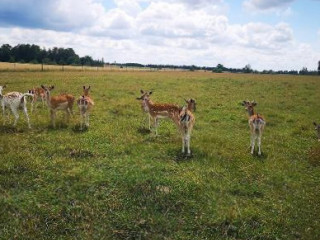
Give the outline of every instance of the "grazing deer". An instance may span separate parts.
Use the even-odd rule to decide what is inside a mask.
[[[42,106],[43,108],[46,100],[45,91],[44,89],[40,87],[41,88],[36,88],[34,87],[33,89],[29,90],[30,93],[31,91],[34,95],[33,99],[31,103],[31,112],[33,112],[34,106],[37,101],[40,100],[42,101]]]
[[[153,92],[144,92],[142,89],[141,92],[142,96],[136,99],[138,100],[142,100],[142,107],[144,111],[148,113],[154,124],[156,134],[157,136],[158,119],[163,118],[170,118],[175,123],[179,130],[182,135],[182,139],[183,143],[182,148],[182,153],[186,152],[185,151],[185,147],[187,147],[187,153],[189,154],[191,153],[190,148],[190,140],[191,132],[193,128],[195,122],[195,118],[192,113],[196,108],[196,104],[195,100],[191,99],[190,100],[186,100],[187,106],[182,108],[174,104],[158,104],[154,103],[150,100],[150,96]]]
[[[79,108],[81,117],[81,123],[80,128],[82,131],[83,123],[84,122],[86,127],[89,127],[89,117],[90,111],[94,105],[94,103],[92,99],[89,95],[89,90],[91,89],[90,85],[87,89],[84,85],[83,88],[83,95],[77,100],[77,104]]]
[[[60,110],[66,112],[67,120],[67,122],[69,122],[70,114],[74,115],[73,114],[72,110],[74,101],[75,99],[73,95],[67,94],[61,94],[57,96],[51,96],[51,90],[54,89],[54,86],[48,87],[41,85],[42,89],[46,90],[45,91],[45,95],[47,104],[50,110],[50,114],[51,122],[54,128],[56,127],[55,121],[56,115],[56,111]]]
[[[320,124],[318,124],[315,122],[313,122],[313,123],[315,127],[315,129],[317,132],[318,141],[320,141]]]
[[[10,108],[15,118],[15,120],[13,126],[15,127],[19,118],[19,114],[18,112],[19,108],[22,108],[27,120],[28,126],[30,129],[31,127],[30,120],[28,115],[26,102],[26,97],[29,96],[33,97],[33,94],[29,92],[27,93],[14,92],[10,92],[4,95],[2,95],[2,90],[6,88],[5,84],[4,86],[0,86],[0,97],[3,114],[3,125],[5,125],[5,121],[6,117],[5,110],[6,107]]]
[[[262,135],[266,122],[264,118],[259,114],[255,114],[254,109],[254,107],[258,104],[254,101],[250,102],[251,101],[243,101],[242,105],[245,106],[246,110],[248,111],[249,119],[249,123],[251,135],[251,141],[250,145],[251,149],[251,154],[255,153],[254,152],[255,142],[257,138],[258,141],[258,155],[261,155],[261,139]]]

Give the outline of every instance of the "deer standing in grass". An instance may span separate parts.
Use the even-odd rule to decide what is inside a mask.
[[[151,92],[144,92],[142,89],[141,92],[142,96],[136,99],[138,100],[142,100],[142,107],[146,113],[147,111],[150,118],[153,123],[155,129],[156,137],[158,134],[157,130],[159,118],[170,118],[175,123],[179,130],[182,135],[182,143],[183,141],[182,149],[182,153],[184,153],[187,146],[187,153],[189,154],[191,153],[190,148],[190,139],[192,130],[195,122],[195,118],[192,113],[195,109],[196,102],[192,99],[186,101],[188,105],[182,108],[177,105],[173,104],[165,104],[153,103],[150,98]]]
[[[40,87],[36,88],[35,87],[28,92],[32,92],[34,96],[33,95],[33,99],[31,103],[31,111],[32,113],[35,106],[36,108],[35,104],[37,103],[37,101],[41,100],[42,102],[42,107],[44,107],[46,100],[45,90],[44,89]]]
[[[50,114],[51,122],[54,128],[56,127],[55,121],[56,115],[56,113],[58,110],[66,112],[67,122],[69,122],[70,114],[73,114],[72,110],[74,101],[75,99],[73,95],[69,94],[61,94],[57,96],[51,96],[51,90],[54,89],[54,86],[46,87],[42,85],[40,86],[45,90],[45,94],[46,100],[48,107],[50,110]]]
[[[258,104],[254,101],[250,102],[251,101],[243,101],[242,105],[245,106],[246,110],[248,111],[249,119],[249,123],[251,135],[250,141],[251,153],[252,154],[254,153],[255,143],[256,140],[258,140],[258,155],[261,155],[261,139],[262,135],[266,122],[264,118],[259,113],[255,114],[254,109],[254,107]]]
[[[86,127],[89,127],[89,115],[91,110],[94,105],[94,103],[91,97],[90,95],[89,97],[89,90],[91,89],[90,85],[87,89],[84,85],[83,88],[83,95],[77,100],[77,104],[79,108],[81,117],[80,129],[82,130],[83,126],[83,122],[84,122]]]
[[[5,84],[4,86],[0,86],[0,98],[3,114],[3,125],[5,125],[5,121],[6,117],[5,110],[6,107],[10,108],[15,118],[13,126],[15,127],[19,118],[19,114],[18,112],[19,108],[22,108],[26,118],[27,119],[28,127],[31,128],[30,120],[28,115],[27,108],[26,103],[27,105],[26,97],[29,96],[33,97],[33,95],[30,91],[27,93],[14,92],[10,92],[4,95],[2,95],[2,91],[6,88]]]

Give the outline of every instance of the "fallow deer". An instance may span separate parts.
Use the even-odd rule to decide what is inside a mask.
[[[320,141],[320,124],[318,124],[315,122],[313,122],[313,123],[315,127],[315,129],[317,132],[318,141]]]
[[[83,124],[84,121],[86,127],[89,127],[89,117],[90,111],[94,105],[94,103],[92,99],[89,95],[89,90],[91,89],[90,85],[87,89],[84,85],[83,88],[83,95],[77,100],[77,104],[79,108],[81,117],[80,129],[82,130]]]
[[[195,122],[195,118],[192,113],[196,108],[196,104],[195,100],[191,99],[190,100],[186,100],[187,106],[181,108],[177,105],[173,104],[158,104],[154,103],[150,100],[150,96],[153,92],[144,92],[142,89],[141,91],[142,96],[136,99],[138,100],[142,100],[142,107],[146,113],[147,111],[154,124],[156,135],[157,135],[158,118],[169,118],[175,123],[179,130],[182,136],[182,153],[186,152],[185,151],[185,147],[187,147],[187,152],[189,156],[191,152],[190,149],[190,142],[191,132],[193,128]]]
[[[70,114],[73,114],[72,110],[74,101],[75,99],[73,95],[69,94],[61,94],[57,96],[51,96],[51,90],[54,89],[54,86],[46,87],[42,85],[40,86],[45,90],[45,94],[46,100],[48,107],[50,110],[50,114],[51,122],[54,128],[56,127],[55,120],[56,116],[56,112],[59,110],[64,111],[66,112],[67,120],[68,123],[70,116]]]
[[[3,114],[3,125],[5,125],[5,121],[6,117],[5,110],[6,107],[10,108],[15,118],[13,126],[15,127],[19,118],[18,108],[22,108],[27,120],[28,126],[30,129],[31,127],[30,120],[28,115],[27,108],[27,104],[26,97],[29,96],[33,97],[33,94],[29,92],[25,93],[15,92],[10,92],[4,95],[2,94],[2,90],[6,88],[5,84],[4,86],[0,86],[0,98]]]
[[[242,105],[245,106],[249,116],[249,121],[248,121],[250,128],[251,136],[250,140],[251,154],[255,153],[254,152],[256,138],[258,141],[258,155],[261,155],[261,139],[262,135],[266,122],[264,118],[264,117],[259,114],[255,114],[254,109],[254,107],[258,104],[254,101],[250,102],[251,101],[243,101]]]
[[[178,105],[172,104],[165,104],[153,103],[153,102],[150,98],[151,92],[140,90],[142,96],[136,99],[142,101],[141,104],[143,110],[149,114],[149,129],[151,128],[150,123],[152,120],[156,135],[158,135],[157,127],[158,127],[160,117],[161,118],[167,118],[174,119],[175,115],[177,116],[181,109]]]
[[[34,96],[32,101],[31,104],[31,112],[33,112],[35,105],[39,99],[40,100],[42,101],[42,107],[44,107],[46,99],[45,91],[44,89],[40,87],[36,88],[34,87],[33,89],[29,90],[29,92],[33,92]]]

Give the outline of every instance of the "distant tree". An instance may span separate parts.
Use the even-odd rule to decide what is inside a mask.
[[[3,44],[0,49],[0,61],[7,62],[11,61],[10,60],[12,47],[8,44]]]
[[[300,75],[307,75],[308,73],[308,69],[305,67],[303,67],[299,72]]]
[[[253,71],[250,64],[248,64],[243,68],[243,72],[246,73],[252,73]]]
[[[318,63],[318,73],[320,76],[320,60]]]

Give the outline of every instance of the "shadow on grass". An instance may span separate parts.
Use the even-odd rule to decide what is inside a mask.
[[[72,131],[75,133],[83,133],[88,131],[88,127],[86,126],[85,125],[82,129],[81,126],[82,125],[78,124],[76,125],[72,128]]]
[[[137,130],[138,133],[142,135],[147,135],[151,133],[151,131],[147,128],[141,127],[140,126]]]
[[[19,129],[15,127],[8,125],[4,125],[6,126],[1,125],[0,128],[0,133],[7,134],[22,133],[26,130],[24,129]]]
[[[175,161],[179,163],[179,162],[183,162],[191,160],[197,160],[205,158],[208,156],[207,153],[201,152],[200,150],[196,149],[192,149],[191,154],[183,153],[182,154],[181,149],[169,149],[167,153],[168,156]]]

